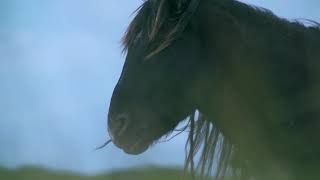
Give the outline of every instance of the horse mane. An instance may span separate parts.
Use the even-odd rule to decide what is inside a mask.
[[[187,141],[185,148],[186,154],[185,165],[184,169],[186,171],[190,170],[194,178],[196,172],[200,174],[201,177],[210,176],[212,172],[215,172],[216,179],[223,179],[228,172],[230,175],[235,174],[242,175],[242,168],[246,166],[240,165],[242,166],[233,165],[234,156],[236,151],[234,146],[224,137],[222,132],[218,128],[214,122],[208,120],[200,111],[196,117],[196,111],[194,115],[193,113],[189,118],[190,129]],[[200,156],[195,166],[195,157],[200,150]],[[238,168],[230,168],[232,167],[236,167]]]
[[[200,1],[201,0],[174,0],[176,1],[168,0],[147,0],[135,11],[137,14],[132,21],[129,26],[122,40],[122,43],[124,47],[124,52],[126,52],[129,47],[133,46],[142,33],[146,33],[148,42],[151,47],[150,53],[145,58],[149,58],[167,48],[181,33],[186,27],[190,21],[193,14],[196,10]]]
[[[186,152],[185,166],[185,170],[191,170],[192,173],[198,172],[202,175],[209,176],[214,171],[217,179],[222,179],[226,174],[231,175],[235,175],[243,179],[248,179],[248,163],[246,159],[241,159],[240,151],[223,136],[223,134],[213,122],[209,120],[201,112],[197,115],[191,114],[189,120],[189,134],[185,148]],[[141,6],[135,11],[136,15],[130,24],[122,40],[123,52],[125,52],[136,43],[143,34],[146,34],[147,40],[150,50],[146,57],[149,58],[167,48],[173,41],[179,37],[189,23],[201,0],[145,0]],[[270,11],[266,9],[246,4],[231,0],[210,0],[214,5],[228,11],[233,11],[237,15],[242,16],[242,19],[246,19],[247,23],[259,23],[256,25],[266,23],[258,20],[272,21],[277,24],[281,24],[284,26],[298,26],[307,31],[307,29],[311,29],[318,34],[320,40],[320,24],[313,21],[308,21],[312,26],[306,27],[301,21],[289,22],[288,20],[279,18]],[[200,157],[195,166],[195,156],[200,151]]]
[[[144,3],[133,12],[137,14],[136,15],[129,25],[122,39],[123,52],[127,52],[128,48],[133,46],[142,33],[146,33],[148,36],[148,43],[153,45],[147,57],[150,57],[160,52],[170,45],[177,37],[179,37],[190,21],[198,6],[201,0],[144,0]],[[314,21],[306,19],[297,20],[297,19],[292,22],[278,17],[271,11],[265,8],[260,7],[243,3],[233,0],[211,0],[212,4],[217,7],[220,7],[224,9],[230,9],[236,12],[237,15],[245,15],[249,22],[253,17],[256,24],[257,23],[266,23],[257,21],[261,19],[283,24],[290,24],[301,25],[302,28],[305,24],[309,24],[311,29],[320,30],[320,24]]]

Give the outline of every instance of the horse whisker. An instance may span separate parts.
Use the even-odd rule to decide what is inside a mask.
[[[100,146],[97,147],[93,150],[99,150],[105,147],[110,143],[113,141],[111,139],[105,142],[105,143]]]

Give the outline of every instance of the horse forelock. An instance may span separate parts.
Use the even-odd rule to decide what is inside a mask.
[[[142,34],[146,34],[148,41],[146,42],[151,49],[146,56],[147,59],[167,48],[183,31],[189,22],[193,14],[196,10],[200,0],[178,0],[174,1],[170,0],[147,0],[135,11],[136,15],[130,24],[122,40],[122,43],[124,47],[123,52],[126,52],[130,47],[134,46],[136,41],[140,38]]]

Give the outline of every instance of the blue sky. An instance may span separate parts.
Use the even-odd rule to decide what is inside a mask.
[[[143,2],[139,0],[121,1],[97,0],[57,0],[53,1],[33,0],[26,1],[10,0],[1,0],[0,5],[0,131],[0,167],[15,168],[29,165],[45,167],[58,170],[66,170],[90,174],[122,168],[144,165],[171,165],[175,166],[183,164],[185,135],[181,135],[170,142],[156,145],[140,156],[128,156],[112,145],[102,151],[93,151],[94,147],[101,144],[107,139],[106,126],[106,118],[108,106],[113,88],[120,74],[124,58],[121,54],[120,39],[131,18],[130,14]],[[307,18],[320,21],[319,1],[313,0],[306,1],[300,0],[270,0],[266,1],[256,0],[245,0],[250,3],[272,9],[278,16],[290,18]]]

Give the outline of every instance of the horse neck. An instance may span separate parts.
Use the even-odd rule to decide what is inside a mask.
[[[320,32],[319,28],[307,28],[300,24],[290,23],[263,12],[257,13],[257,19],[273,21],[274,23],[272,28],[277,31],[288,32],[295,38],[289,39],[281,39],[281,33],[268,33],[268,26],[262,28],[253,23],[245,25],[246,20],[244,16],[237,19],[232,19],[237,12],[229,9],[224,11],[218,7],[211,4],[212,1],[206,0],[200,6],[199,20],[201,27],[201,31],[200,36],[204,43],[205,53],[205,57],[194,81],[192,90],[196,104],[198,109],[217,124],[223,133],[232,139],[245,137],[244,135],[248,132],[247,127],[243,128],[243,124],[252,126],[252,129],[260,133],[253,133],[254,137],[247,136],[247,141],[254,143],[255,147],[248,145],[251,149],[260,148],[256,150],[261,156],[256,158],[258,159],[269,153],[263,151],[268,148],[268,144],[263,144],[259,145],[259,139],[262,142],[267,139],[271,144],[273,139],[268,137],[258,136],[267,131],[267,126],[261,126],[262,121],[256,120],[265,118],[263,112],[263,106],[255,107],[255,99],[251,97],[263,98],[259,94],[270,93],[272,89],[269,89],[277,79],[272,79],[269,84],[263,85],[258,83],[263,82],[265,75],[261,70],[272,67],[268,65],[279,60],[283,62],[288,59],[286,66],[282,67],[285,72],[287,67],[294,67],[294,63],[288,62],[300,62],[301,65],[293,75],[300,77],[304,75],[305,70],[311,73],[310,77],[314,78],[311,83],[314,88],[320,88]],[[239,70],[237,67],[249,69],[251,73],[262,81],[250,81],[252,76],[245,77],[239,80],[234,70]],[[274,42],[270,45],[280,45],[284,47],[280,55],[270,58],[270,55],[276,48],[268,47],[268,43],[272,42],[267,38],[270,36]],[[243,35],[250,35],[250,38],[258,41],[251,42],[250,47],[254,50],[248,53],[247,49],[243,48]],[[312,102],[319,102],[320,98],[319,93],[320,89],[311,89],[309,93],[313,98]],[[281,164],[271,158],[264,161],[266,168],[273,164]],[[267,87],[264,89],[257,89],[256,94],[249,95],[251,85],[254,87]],[[294,111],[293,106],[301,106],[297,103],[291,103],[292,105],[283,106]],[[251,108],[252,113],[261,113],[261,118],[255,118],[255,114],[250,114],[249,109]],[[276,106],[265,106],[268,111],[272,112]],[[241,27],[249,28],[247,34],[243,34]],[[280,97],[285,101],[291,102],[289,97]],[[302,82],[295,81],[303,87],[307,85]],[[303,142],[304,147],[308,146],[308,142]],[[262,99],[262,102],[268,102],[267,99]],[[251,118],[257,121],[246,121]],[[308,94],[303,90],[301,90],[302,94]],[[253,102],[246,104],[241,104],[249,101]],[[241,86],[241,82],[248,84]],[[292,94],[296,96],[298,90]],[[283,119],[289,119],[287,118],[279,118],[276,120]],[[286,155],[288,159],[293,157]],[[249,149],[248,153],[254,151]],[[236,87],[233,85],[237,85],[241,88]],[[254,31],[250,31],[252,27]],[[266,71],[275,69],[267,69]],[[271,98],[273,94],[269,94]],[[273,103],[277,104],[275,100]],[[243,61],[237,61],[239,59]]]

